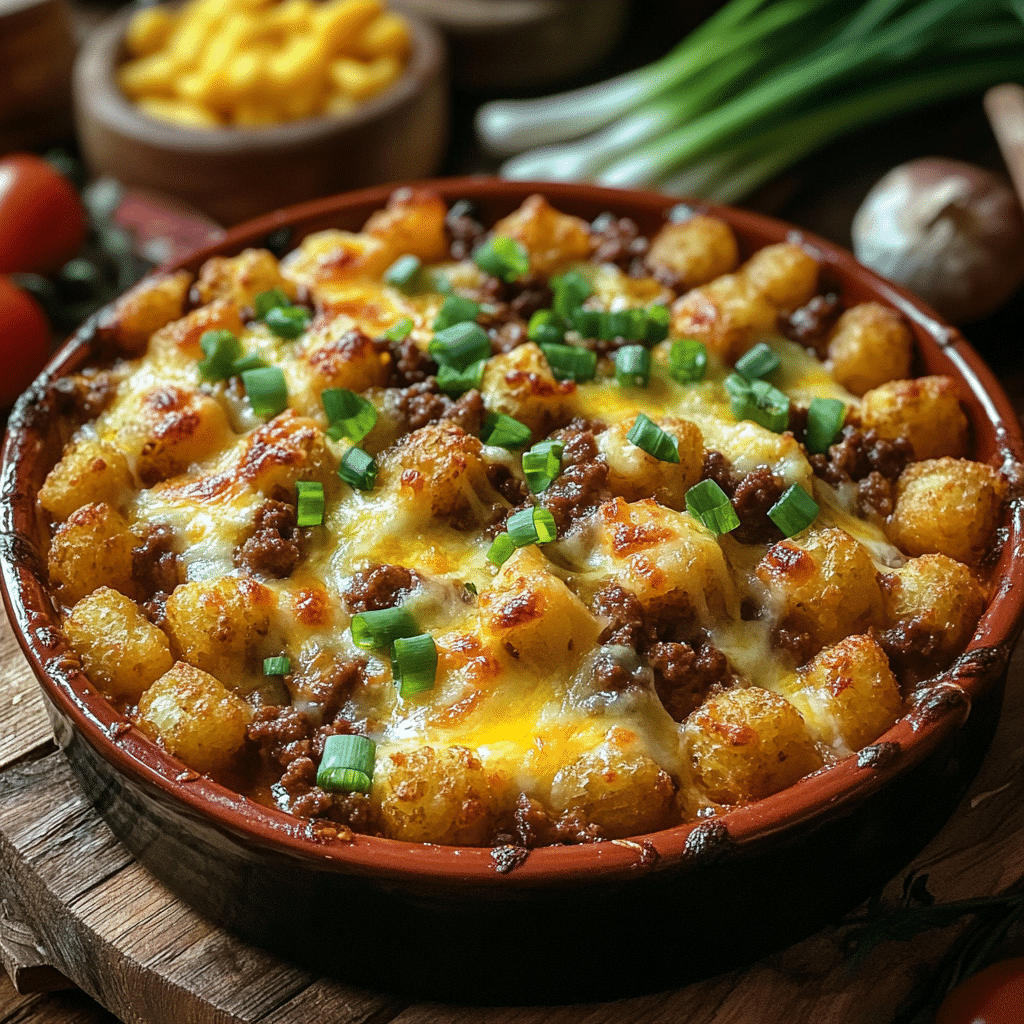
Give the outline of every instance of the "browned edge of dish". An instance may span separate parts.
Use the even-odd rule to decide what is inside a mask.
[[[919,372],[954,375],[976,434],[975,458],[1005,468],[1012,484],[993,596],[964,655],[920,690],[907,714],[870,746],[766,799],[705,822],[684,824],[643,837],[578,846],[536,848],[513,872],[496,873],[490,848],[442,847],[357,835],[349,842],[323,837],[316,824],[255,803],[202,776],[196,777],[117,713],[86,679],[64,636],[47,592],[46,556],[39,543],[47,527],[35,508],[35,490],[58,455],[51,429],[55,412],[46,385],[93,359],[106,311],[92,317],[54,358],[12,412],[4,445],[0,502],[0,556],[4,602],[23,650],[52,705],[116,771],[244,841],[303,859],[317,868],[403,883],[511,889],[586,884],[634,872],[643,839],[659,854],[652,870],[687,869],[718,848],[753,852],[779,840],[789,840],[847,813],[951,740],[967,719],[972,702],[985,695],[1002,676],[1022,624],[1024,589],[1014,583],[1024,568],[1024,501],[1021,484],[1024,441],[1012,406],[987,367],[960,334],[907,293],[857,264],[850,254],[817,237],[761,215],[700,202],[691,205],[727,220],[737,232],[743,253],[783,239],[800,240],[821,261],[823,281],[839,287],[843,305],[874,298],[891,305],[907,316],[918,341]],[[677,200],[649,193],[576,185],[514,182],[471,177],[422,182],[450,203],[463,197],[477,202],[487,223],[516,208],[530,193],[541,192],[560,210],[591,219],[607,209],[634,218],[648,234]],[[330,227],[359,231],[367,216],[386,202],[393,184],[307,203],[254,220],[229,232],[223,241],[174,265],[195,271],[211,255],[235,253],[285,226],[293,229],[292,246],[308,233]]]

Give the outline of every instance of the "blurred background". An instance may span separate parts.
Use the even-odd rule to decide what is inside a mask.
[[[310,120],[246,109],[233,124],[206,124],[180,96],[205,97],[213,85],[179,69],[171,73],[158,45],[171,31],[154,15],[107,0],[0,0],[0,246],[17,251],[26,199],[11,213],[10,193],[36,185],[53,217],[60,207],[24,167],[3,168],[13,153],[43,157],[70,181],[85,207],[88,223],[45,263],[31,266],[0,258],[0,272],[42,308],[52,343],[146,270],[217,237],[221,229],[248,215],[364,184],[440,175],[523,173],[508,170],[521,159],[480,137],[480,111],[495,101],[526,100],[593,85],[638,69],[656,68],[639,88],[658,98],[657,63],[717,17],[707,41],[682,56],[708,62],[693,80],[713,119],[690,122],[712,126],[719,100],[752,95],[790,69],[810,68],[791,106],[757,108],[742,131],[762,148],[728,145],[698,163],[704,180],[687,170],[640,179],[635,165],[662,144],[620,145],[617,157],[588,177],[728,201],[776,216],[851,249],[855,215],[874,185],[892,168],[922,157],[952,158],[995,173],[1010,189],[1004,157],[983,106],[984,89],[1001,79],[1024,79],[1006,55],[1024,52],[1024,28],[1000,0],[949,1],[950,12],[971,11],[960,32],[954,19],[935,23],[921,53],[910,35],[892,37],[882,63],[856,69],[852,79],[814,79],[814,60],[833,36],[859,29],[856,19],[882,7],[913,15],[922,2],[873,3],[640,0],[389,0],[384,9],[425,25],[442,47],[438,56],[415,30],[398,39],[380,24],[340,47],[321,79],[350,90]],[[1024,227],[1010,259],[1001,251],[1002,295],[957,320],[998,372],[1014,373],[1024,265]],[[291,35],[323,0],[204,0],[188,7],[275,9],[275,72],[296,85],[277,92],[297,97],[308,80],[316,43],[303,48]],[[228,47],[229,23],[220,17],[194,33],[202,48]],[[376,0],[349,0],[330,28],[377,7]],[[866,28],[861,49],[867,52],[884,25]],[[665,92],[668,101],[692,102],[693,90]],[[595,97],[564,108],[582,114],[601,101]],[[716,166],[728,187],[720,197],[714,186]],[[763,25],[744,42],[746,25]],[[263,131],[256,144],[241,137]],[[182,84],[172,99],[168,81]],[[239,77],[242,58],[230,57]]]

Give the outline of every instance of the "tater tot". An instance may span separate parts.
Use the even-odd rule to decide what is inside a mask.
[[[860,396],[869,390],[889,381],[906,378],[910,368],[912,338],[908,325],[898,313],[878,303],[866,302],[855,306],[843,313],[829,334],[827,366],[837,381],[854,394]]]
[[[1004,480],[997,471],[982,463],[945,457],[913,463],[905,469],[897,482],[895,507],[887,530],[894,543],[911,556],[940,553],[968,565],[976,565],[991,546],[999,520],[1006,487]]]
[[[929,376],[915,379],[891,381],[867,392],[861,400],[861,421],[865,428],[875,430],[880,437],[891,440],[903,436],[911,442],[916,460],[934,459],[942,456],[961,457],[966,454],[970,423],[962,410],[953,380],[944,376]]]

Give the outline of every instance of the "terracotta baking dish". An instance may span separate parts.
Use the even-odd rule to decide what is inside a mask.
[[[1016,582],[1024,568],[1021,498],[1010,501],[994,596],[966,652],[952,668],[926,685],[906,716],[870,747],[774,796],[721,817],[626,841],[537,849],[524,858],[512,851],[415,845],[364,836],[343,843],[303,821],[252,803],[175,762],[113,710],[75,669],[45,586],[45,524],[35,510],[34,492],[60,453],[54,413],[60,397],[49,383],[96,357],[101,312],[74,336],[13,411],[3,454],[2,551],[4,598],[19,640],[43,687],[59,742],[96,807],[127,847],[177,894],[217,922],[315,969],[384,988],[472,1001],[524,1001],[604,998],[671,984],[733,966],[812,932],[856,905],[908,861],[948,816],[983,756],[997,719],[1008,657],[1020,629],[1024,594]],[[1017,482],[1024,448],[1016,415],[988,370],[955,330],[832,245],[803,233],[846,304],[875,298],[906,314],[918,342],[918,373],[946,373],[956,378],[976,435],[976,457],[1005,467]],[[506,214],[534,191],[543,191],[556,207],[587,219],[611,209],[651,231],[674,200],[645,193],[467,178],[433,183],[449,202],[466,197],[478,203],[485,221]],[[288,209],[232,230],[222,243],[184,261],[193,271],[212,253],[231,254],[289,228],[292,242],[326,226],[354,230],[387,199],[389,188],[376,188]],[[792,227],[748,212],[710,207],[733,226],[746,252],[791,236]]]

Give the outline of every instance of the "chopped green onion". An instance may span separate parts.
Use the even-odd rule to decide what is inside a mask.
[[[669,365],[670,376],[679,383],[686,384],[695,383],[704,379],[707,366],[707,350],[705,344],[696,339],[684,338],[673,342],[670,350]]]
[[[538,443],[523,455],[522,466],[527,483],[532,493],[537,494],[543,492],[561,472],[561,458],[564,448],[564,442],[555,440],[547,440]]]
[[[429,344],[428,351],[431,357],[441,365],[446,365],[460,371],[466,369],[475,362],[489,358],[491,354],[490,340],[485,330],[474,322],[460,322],[437,332]]]
[[[727,533],[739,526],[740,521],[728,497],[718,484],[713,479],[704,479],[687,491],[685,498],[688,512],[716,535]]]
[[[200,337],[199,346],[207,358],[198,364],[199,375],[205,380],[213,382],[226,379],[233,375],[233,364],[242,354],[240,342],[231,331],[224,329],[207,331]]]
[[[735,370],[749,381],[765,378],[780,366],[781,362],[780,358],[765,342],[758,342],[735,362]]]
[[[256,318],[262,320],[274,309],[291,306],[291,301],[282,289],[276,287],[256,295],[253,301],[253,310]]]
[[[244,371],[241,376],[244,387],[254,413],[263,418],[272,418],[287,408],[288,400],[287,383],[281,367],[269,366]]]
[[[368,454],[360,448],[352,446],[346,451],[337,470],[339,477],[353,488],[366,491],[372,490],[377,477],[378,467],[372,456]]]
[[[843,425],[846,415],[846,404],[838,399],[823,398],[815,396],[812,400],[808,408],[805,436],[805,447],[812,453],[824,454],[835,441]]]
[[[414,291],[422,266],[421,260],[413,254],[406,254],[399,257],[387,270],[384,275],[385,282],[406,292]]]
[[[602,325],[602,313],[596,310],[579,307],[572,311],[568,317],[569,323],[584,339],[596,339],[600,337]]]
[[[326,792],[369,792],[375,767],[376,743],[364,735],[329,735],[324,742],[323,755],[317,772],[316,785]]]
[[[616,379],[620,385],[625,386],[646,387],[649,383],[651,370],[651,356],[649,350],[641,345],[627,345],[619,349],[615,354]]]
[[[444,331],[456,324],[475,321],[481,310],[480,305],[472,300],[456,295],[447,296],[432,325],[432,329],[436,332]]]
[[[726,378],[725,385],[731,396],[731,409],[734,417],[738,420],[751,420],[772,431],[778,433],[786,429],[789,419],[789,398],[785,394],[761,379],[748,380],[736,372]]]
[[[551,279],[549,283],[553,293],[553,311],[565,321],[571,320],[571,316],[593,292],[590,282],[578,271],[570,271],[565,274]]]
[[[518,511],[510,517],[507,524],[508,535],[516,547],[522,547],[533,544],[550,542],[556,539],[557,529],[552,513],[547,509],[540,506],[535,506]]]
[[[240,375],[247,370],[262,368],[268,365],[257,353],[249,353],[234,361],[231,366],[232,375]]]
[[[539,344],[556,379],[567,379],[580,382],[593,379],[596,372],[597,356],[593,351],[575,346],[560,344]]]
[[[673,463],[679,463],[678,444],[676,439],[656,425],[645,413],[639,413],[627,435],[627,439],[658,460]]]
[[[479,268],[489,275],[511,282],[525,275],[529,270],[529,257],[523,246],[512,238],[505,236],[493,236],[479,247],[473,255],[473,260]]]
[[[294,306],[276,307],[270,310],[263,319],[268,328],[279,337],[287,339],[294,339],[300,336],[310,323],[310,315],[308,310],[303,307]]]
[[[488,413],[484,421],[481,438],[485,444],[508,449],[514,449],[522,447],[529,442],[532,432],[528,426],[504,413]]]
[[[486,558],[495,565],[500,566],[506,562],[516,549],[516,545],[508,533],[504,532],[497,535],[494,539],[488,550]]]
[[[790,402],[788,396],[763,380],[758,379],[751,382],[751,387],[755,402],[750,408],[750,418],[767,429],[779,434],[788,427]]]
[[[463,585],[467,591],[475,596],[479,593],[476,586],[472,581],[466,581]]]
[[[398,638],[416,636],[420,631],[413,617],[403,606],[356,613],[352,618],[351,627],[353,642],[361,649],[387,648]]]
[[[403,318],[384,331],[383,336],[386,340],[396,342],[403,340],[410,334],[414,326],[413,321],[409,318]]]
[[[813,523],[819,512],[819,506],[799,484],[793,484],[784,492],[780,498],[768,511],[768,515],[786,537],[791,537],[801,532]]]
[[[563,344],[565,333],[564,323],[560,317],[550,309],[543,309],[533,313],[529,322],[527,332],[529,339],[539,344]]]
[[[598,313],[598,337],[603,340],[614,340],[619,338],[631,341],[637,341],[644,337],[646,332],[646,311],[638,308]]]
[[[477,389],[481,387],[486,360],[479,360],[462,371],[446,365],[441,365],[436,376],[437,385],[440,390],[453,397],[457,397],[472,389]]]
[[[668,337],[671,314],[667,306],[656,305],[647,308],[645,331],[643,339],[648,345],[653,345]]]
[[[395,639],[392,666],[393,675],[399,686],[399,695],[404,698],[432,689],[435,681],[438,657],[435,642],[430,634]]]
[[[336,441],[346,436],[353,444],[358,444],[375,426],[378,416],[375,406],[368,400],[346,388],[325,389],[320,396],[328,422],[327,436]]]
[[[265,676],[282,675],[287,675],[290,671],[290,661],[289,657],[279,656],[266,658],[263,664],[263,672]]]
[[[301,527],[318,526],[323,524],[325,505],[325,498],[323,484],[318,481],[296,481],[297,501],[297,526]]]

